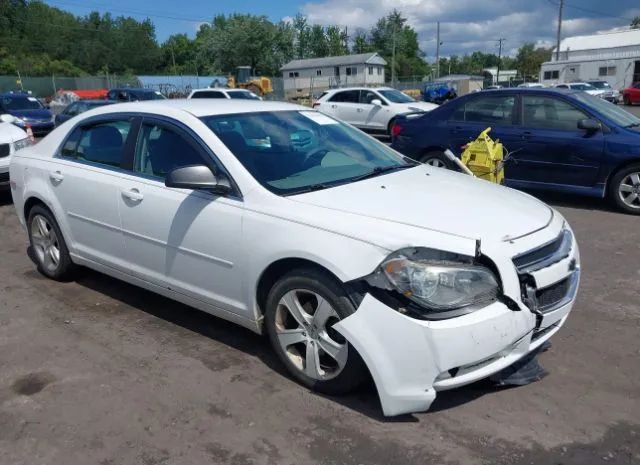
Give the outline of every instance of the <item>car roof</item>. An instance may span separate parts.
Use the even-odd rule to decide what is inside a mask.
[[[124,91],[140,93],[154,93],[157,91],[153,89],[143,88],[132,88],[124,87],[122,88],[113,88],[108,90],[111,91]]]
[[[33,95],[25,92],[3,92],[5,93],[0,93],[0,97],[21,97],[26,98],[30,97],[33,98],[37,98]]]
[[[341,91],[356,90],[372,90],[376,91],[385,90],[395,90],[394,88],[390,87],[380,86],[382,87],[370,87],[360,86],[358,87],[346,87],[335,89],[329,90],[328,93],[333,93]]]
[[[168,99],[166,100],[156,100],[137,102],[118,103],[111,105],[105,105],[91,111],[91,115],[98,115],[121,112],[163,114],[163,109],[180,110],[198,117],[229,114],[234,114],[265,111],[265,112],[282,111],[316,111],[307,107],[283,102],[250,100],[226,99],[217,100],[213,103],[208,99]]]
[[[546,87],[541,88],[539,87],[514,87],[510,88],[488,89],[481,92],[473,92],[459,98],[477,95],[492,93],[508,93],[531,94],[552,94],[571,95],[583,92],[578,90],[566,88]]]

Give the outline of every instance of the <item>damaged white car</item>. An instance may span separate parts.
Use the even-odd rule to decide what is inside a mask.
[[[453,172],[419,165],[352,127],[309,109],[284,103],[240,101],[168,100],[106,106],[81,114],[55,130],[38,145],[15,154],[11,166],[12,192],[19,219],[26,227],[39,271],[52,279],[67,279],[77,265],[87,266],[268,335],[273,347],[294,378],[311,389],[334,394],[352,391],[372,374],[385,416],[427,410],[440,390],[455,388],[495,374],[536,350],[562,326],[574,303],[580,274],[578,247],[568,224],[558,212],[528,195]]]
[[[31,145],[31,141],[24,130],[12,124],[16,119],[12,115],[4,114],[0,116],[0,192],[9,188],[9,168],[11,157],[15,152]]]

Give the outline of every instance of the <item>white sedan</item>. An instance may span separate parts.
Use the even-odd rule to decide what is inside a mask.
[[[7,114],[0,116],[0,190],[5,191],[9,186],[9,166],[12,155],[17,151],[31,145],[31,141],[24,130],[12,124],[17,118]]]
[[[531,196],[461,174],[417,164],[367,135],[322,113],[285,103],[226,100],[215,106],[203,100],[169,100],[110,105],[83,113],[58,128],[37,145],[16,153],[11,164],[12,195],[19,219],[26,228],[39,272],[55,280],[68,279],[78,265],[87,266],[268,335],[276,353],[293,377],[312,390],[336,394],[353,390],[372,374],[385,416],[427,410],[439,391],[464,385],[497,373],[538,348],[563,325],[574,303],[580,272],[578,248],[568,224],[559,213]]]
[[[415,112],[426,112],[438,107],[436,104],[417,101],[411,97],[395,89],[383,87],[377,88],[360,88],[353,87],[325,91],[313,105],[314,108],[326,114],[339,119],[363,130],[390,135],[396,115]]]

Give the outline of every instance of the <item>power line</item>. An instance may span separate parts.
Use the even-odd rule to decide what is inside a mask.
[[[576,5],[560,0],[557,2],[553,0],[548,0],[549,3],[555,6],[559,6],[562,2],[566,7],[600,16],[604,16],[613,18],[622,19],[630,23],[634,19],[630,18],[612,14],[607,12],[595,10]]]

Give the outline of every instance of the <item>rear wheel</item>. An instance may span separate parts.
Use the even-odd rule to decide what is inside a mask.
[[[395,123],[395,118],[392,118],[388,124],[387,131],[387,135],[390,137],[392,137],[392,129]]]
[[[452,164],[450,160],[446,156],[443,152],[439,151],[431,151],[420,157],[419,161],[423,163],[437,168],[441,168],[452,169]]]
[[[279,280],[272,288],[267,299],[265,318],[265,326],[272,345],[279,357],[293,377],[302,384],[316,391],[331,394],[340,394],[352,391],[364,381],[366,373],[364,362],[353,348],[340,333],[333,328],[334,324],[355,312],[355,308],[340,284],[328,274],[311,268],[305,268],[292,271]]]
[[[30,210],[28,218],[28,231],[32,254],[32,257],[36,262],[39,271],[46,276],[55,280],[67,280],[71,275],[75,267],[71,260],[68,249],[58,225],[52,213],[47,209],[40,205],[36,205]]]
[[[611,201],[621,210],[633,214],[640,215],[640,164],[634,164],[622,169],[613,175],[609,187],[609,194]]]
[[[629,106],[632,105],[631,100],[629,95],[624,95],[623,100],[625,105]]]

